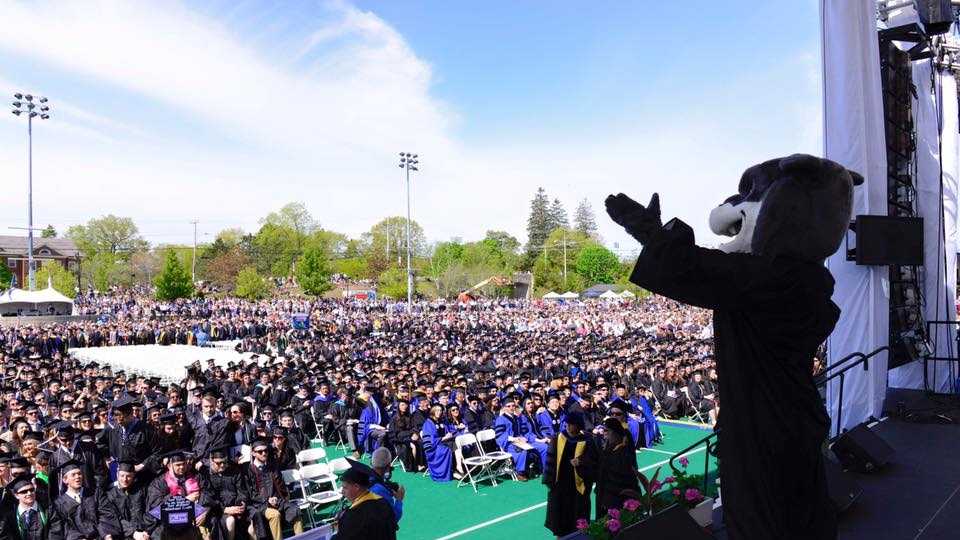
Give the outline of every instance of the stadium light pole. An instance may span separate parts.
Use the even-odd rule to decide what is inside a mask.
[[[407,207],[406,233],[407,277],[407,302],[408,312],[412,312],[413,282],[413,275],[411,259],[411,227],[410,223],[411,219],[410,204],[410,171],[418,171],[418,155],[414,154],[401,152],[399,167],[405,169],[406,175]]]
[[[28,202],[27,206],[28,218],[28,290],[34,290],[36,285],[33,233],[32,200],[32,120],[37,117],[42,120],[50,119],[50,108],[47,97],[37,97],[35,102],[35,97],[30,94],[24,94],[19,92],[14,94],[12,114],[18,116],[25,115],[28,123]]]

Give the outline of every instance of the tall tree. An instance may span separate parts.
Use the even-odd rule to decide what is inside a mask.
[[[530,211],[527,223],[527,231],[528,235],[527,250],[528,255],[534,255],[542,250],[543,245],[551,231],[551,219],[550,214],[549,201],[545,191],[542,187],[539,187],[531,202]]]
[[[75,297],[77,282],[76,276],[61,264],[55,261],[48,261],[43,264],[36,274],[36,280],[39,288],[46,288],[48,282],[54,289],[62,294],[71,298]]]
[[[146,250],[149,245],[140,235],[137,227],[131,218],[107,215],[102,217],[89,220],[86,225],[76,225],[69,228],[66,235],[74,241],[85,257],[90,257],[96,254],[103,253],[118,255],[127,259],[132,253]]]
[[[49,225],[42,230],[41,237],[44,238],[57,238],[57,232],[53,225]]]
[[[0,264],[0,291],[10,288],[14,276],[13,276],[12,272],[8,269],[6,264]]]
[[[184,267],[175,251],[171,249],[166,251],[163,267],[155,282],[156,288],[156,297],[160,300],[172,300],[180,298],[190,297],[193,293],[194,289],[189,271]]]
[[[391,266],[406,266],[406,217],[394,216],[381,220],[362,236],[361,241],[369,270],[374,277]],[[411,234],[410,246],[413,258],[427,254],[427,243],[422,227],[413,219],[410,224]]]
[[[594,212],[588,198],[583,198],[579,203],[576,209],[574,219],[574,229],[583,233],[588,236],[597,237],[598,229]]]
[[[600,244],[589,244],[579,251],[574,266],[576,271],[585,281],[587,285],[596,284],[614,284],[619,277],[621,268],[619,259],[615,254]]]
[[[258,274],[255,267],[249,265],[238,272],[236,279],[235,294],[239,297],[251,300],[258,300],[268,297],[272,288],[270,283]]]
[[[559,199],[555,198],[549,208],[548,212],[550,229],[547,233],[552,232],[557,228],[569,228],[569,222],[567,213],[563,205]]]
[[[308,294],[314,296],[320,296],[332,287],[330,280],[331,270],[326,259],[324,251],[318,246],[310,246],[304,252],[297,262],[295,271],[295,275],[298,283],[303,291]]]

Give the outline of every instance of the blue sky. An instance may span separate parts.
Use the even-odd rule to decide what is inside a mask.
[[[151,242],[188,242],[194,218],[206,234],[236,225],[253,232],[259,218],[289,201],[302,200],[325,227],[357,236],[383,217],[403,212],[403,188],[395,153],[405,149],[422,154],[422,170],[414,179],[413,212],[431,240],[480,238],[488,228],[506,229],[524,241],[528,202],[538,185],[563,201],[571,213],[581,197],[592,201],[607,245],[619,244],[625,256],[636,246],[603,215],[603,197],[620,190],[644,200],[659,189],[666,217],[677,215],[694,225],[703,244],[718,242],[706,229],[706,213],[733,191],[744,167],[776,155],[820,151],[819,37],[816,2],[399,2],[130,2],[95,0],[86,3],[0,1],[0,93],[21,89],[50,96],[55,116],[35,130],[35,220],[62,229],[106,212],[133,217]],[[25,224],[25,127],[12,115],[0,115],[0,227]]]

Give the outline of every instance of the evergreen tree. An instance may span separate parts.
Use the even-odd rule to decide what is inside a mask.
[[[41,234],[42,238],[57,238],[57,231],[52,225],[48,225],[47,227],[43,229]]]
[[[574,228],[590,237],[597,237],[597,225],[594,213],[591,205],[587,198],[581,200],[576,209],[574,219]]]
[[[549,209],[549,201],[544,189],[539,187],[531,203],[527,226],[528,237],[527,250],[528,255],[534,255],[542,250],[542,247],[552,229]]]
[[[317,246],[310,246],[305,249],[303,254],[297,262],[295,271],[295,275],[298,283],[303,291],[307,294],[315,296],[321,295],[332,287],[330,283],[330,279],[331,271],[327,263],[323,250]]]
[[[160,300],[173,300],[179,298],[183,298],[192,296],[194,289],[190,274],[181,262],[175,251],[171,249],[166,252],[164,263],[163,267],[155,282],[156,288],[156,297]]]
[[[567,213],[561,202],[558,198],[555,198],[548,211],[550,227],[547,234],[558,228],[569,228],[569,222]]]

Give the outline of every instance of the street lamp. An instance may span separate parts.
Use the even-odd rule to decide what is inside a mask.
[[[47,97],[38,96],[35,101],[34,95],[19,93],[13,95],[15,100],[12,104],[13,108],[11,112],[18,117],[22,115],[26,116],[28,124],[28,224],[28,290],[34,290],[36,286],[33,235],[32,200],[32,120],[37,117],[41,120],[46,120],[50,118],[50,108]]]
[[[410,210],[410,171],[418,171],[418,155],[414,154],[401,152],[399,167],[406,170],[407,205],[406,235],[407,269],[407,302],[408,312],[412,312],[413,278],[413,274],[411,260],[411,228],[410,223],[411,219]]]

